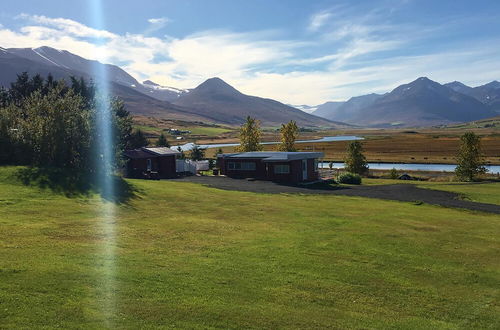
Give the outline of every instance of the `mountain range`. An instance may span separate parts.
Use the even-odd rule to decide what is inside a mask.
[[[442,85],[425,77],[421,77],[407,84],[402,84],[387,94],[371,94],[354,97],[345,102],[328,102],[318,106],[314,114],[332,120],[340,121],[356,125],[378,127],[390,127],[429,126],[472,121],[496,116],[500,110],[500,83],[495,81],[485,85],[472,88],[458,82],[454,82]]]
[[[30,75],[39,74],[46,77],[50,72],[55,78],[82,77],[87,80],[94,79],[107,79],[110,83],[112,93],[122,99],[131,113],[138,115],[154,116],[191,121],[199,121],[237,125],[243,123],[248,115],[260,120],[264,126],[275,126],[293,119],[301,126],[314,127],[337,127],[338,124],[321,117],[308,114],[274,100],[245,95],[218,78],[209,79],[192,90],[180,89],[160,85],[148,80],[141,83],[121,68],[117,66],[86,59],[67,51],[46,47],[37,48],[0,48],[0,85],[8,88],[20,72],[27,71]]]
[[[219,78],[210,78],[195,88],[191,89],[181,89],[157,84],[149,80],[140,82],[118,66],[102,63],[84,58],[66,51],[48,47],[30,48],[12,48],[6,49],[0,47],[0,86],[9,87],[19,73],[26,71],[31,75],[38,74],[46,77],[50,72],[55,78],[82,77],[88,80],[108,80],[113,94],[124,100],[127,108],[132,114],[159,117],[189,121],[198,121],[236,125],[241,124],[248,115],[259,119],[264,126],[277,126],[290,120],[295,120],[300,126],[311,127],[345,127],[349,125],[379,127],[399,127],[439,125],[484,119],[500,114],[500,83],[496,81],[477,87],[469,87],[457,81],[442,85],[425,77],[421,77],[410,83],[399,86],[387,94],[371,94],[353,97],[345,102],[329,102],[316,106],[302,105],[296,106],[286,105],[275,100],[245,95]]]

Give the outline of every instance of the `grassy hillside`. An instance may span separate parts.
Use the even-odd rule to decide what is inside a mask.
[[[107,203],[92,193],[70,198],[63,194],[22,185],[14,178],[16,168],[0,168],[0,325],[7,328],[59,327],[92,328],[104,326],[122,328],[159,327],[206,328],[311,328],[497,328],[500,323],[499,297],[500,293],[500,219],[495,215],[476,213],[425,205],[336,196],[268,195],[218,190],[193,184],[170,181],[129,181],[135,188],[135,197],[114,208],[115,219],[102,220],[100,216]]]

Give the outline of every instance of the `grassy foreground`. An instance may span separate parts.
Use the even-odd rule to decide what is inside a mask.
[[[102,220],[102,211],[107,206],[95,194],[69,198],[61,194],[22,185],[12,178],[16,168],[0,168],[0,327],[129,328],[154,327],[209,328],[444,328],[449,329],[498,328],[500,324],[500,220],[498,216],[424,205],[339,196],[269,195],[218,190],[193,184],[170,181],[155,182],[131,180],[136,189],[136,197],[114,208],[114,219]]]

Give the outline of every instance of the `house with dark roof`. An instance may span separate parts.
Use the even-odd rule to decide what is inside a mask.
[[[146,178],[153,179],[172,178],[176,176],[176,159],[181,153],[166,147],[143,147],[138,149],[130,150],[125,151],[124,156],[126,160],[125,176],[129,178]]]
[[[251,178],[281,182],[290,183],[308,182],[318,180],[319,176],[318,169],[318,159],[324,157],[323,152],[245,152],[241,153],[237,153],[219,154],[217,160],[218,166],[222,174],[229,177],[240,178]]]

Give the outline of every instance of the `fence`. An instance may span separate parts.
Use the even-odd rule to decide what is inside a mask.
[[[176,172],[179,173],[187,173],[196,174],[198,170],[199,171],[204,171],[209,170],[209,161],[207,160],[199,161],[195,161],[183,159],[179,159],[177,160],[176,161]]]

